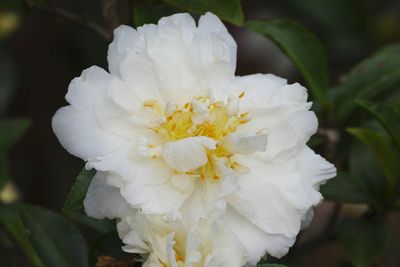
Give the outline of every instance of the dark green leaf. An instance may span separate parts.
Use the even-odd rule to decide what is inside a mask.
[[[224,20],[238,26],[242,26],[243,24],[244,18],[241,6],[240,0],[162,0],[171,5],[186,11],[198,14],[203,14],[209,11],[215,13],[219,17]]]
[[[388,180],[388,183],[391,189],[394,190],[398,173],[397,168],[397,157],[389,143],[385,139],[382,135],[375,131],[371,129],[361,128],[347,128],[347,131],[354,136],[364,143],[372,152],[376,160],[383,171]]]
[[[43,263],[47,267],[88,267],[88,250],[85,241],[79,231],[70,223],[60,216],[48,210],[42,208],[24,205],[21,205],[19,208],[23,224],[27,231],[29,240]]]
[[[63,207],[63,213],[68,214],[79,211],[83,210],[83,199],[85,198],[87,191],[92,179],[94,176],[96,172],[95,170],[90,170],[90,171],[83,169],[79,174],[75,182],[71,188],[71,190]]]
[[[375,219],[373,220],[360,219],[356,221],[345,219],[339,226],[339,239],[352,261],[357,266],[369,266],[377,260],[383,253],[389,239],[388,230],[383,222]]]
[[[371,99],[389,92],[392,89],[396,89],[400,84],[400,45],[393,45],[385,48],[356,66],[346,77],[338,87],[334,88],[335,96],[334,105],[336,108],[334,115],[338,121],[344,121],[355,108],[354,100],[360,98]]]
[[[360,180],[348,174],[341,172],[340,171],[335,178],[330,180],[325,184],[321,186],[321,192],[326,199],[341,203],[367,204],[372,204],[373,200],[368,192],[365,187]]]
[[[116,224],[117,223],[113,220],[105,219],[100,220],[88,217],[83,211],[79,212],[73,212],[68,214],[68,217],[77,222],[81,224],[89,227],[92,228],[97,231],[104,234],[109,232],[115,230]]]
[[[25,119],[4,119],[0,120],[0,151],[3,151],[7,149],[17,142],[26,131],[30,125],[30,121]]]
[[[374,103],[370,101],[364,100],[360,100],[356,102],[363,108],[372,114],[380,123],[387,131],[392,138],[395,144],[397,145],[398,149],[400,149],[400,106],[383,103]]]
[[[389,192],[389,187],[388,182],[384,174],[378,164],[373,154],[368,147],[358,141],[356,141],[350,145],[349,160],[349,176],[353,179],[360,189],[366,195],[367,199],[371,199],[373,203],[368,202],[365,204],[372,204],[376,208],[380,208],[386,203],[387,197],[387,192]]]
[[[36,253],[29,242],[23,225],[16,205],[6,205],[0,203],[0,223],[5,229],[15,240],[19,245],[34,266],[41,266],[41,263]]]
[[[321,103],[325,103],[327,83],[327,62],[325,49],[319,40],[309,31],[296,23],[288,21],[249,21],[247,24],[250,29],[263,35],[275,42],[286,54],[293,62],[297,67],[310,87],[314,99]]]
[[[100,237],[93,245],[90,250],[89,263],[90,266],[96,266],[96,262],[98,261],[99,256],[108,256],[114,259],[119,260],[123,260],[123,259],[127,260],[132,259],[132,254],[124,253],[121,248],[124,245],[119,237],[117,232],[113,231],[106,234]]]
[[[137,26],[141,26],[144,24],[149,24],[151,23],[156,24],[160,18],[181,12],[180,10],[172,6],[165,4],[161,2],[159,3],[154,3],[145,2],[141,3],[135,4],[133,18],[134,16],[134,25]]]

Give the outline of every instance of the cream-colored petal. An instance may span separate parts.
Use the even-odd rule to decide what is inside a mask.
[[[86,214],[91,217],[98,219],[102,219],[107,218],[112,219],[128,215],[132,211],[125,199],[121,195],[120,190],[107,184],[107,178],[108,174],[104,172],[97,172],[93,178],[91,182],[83,202],[85,209]]]
[[[280,234],[290,238],[295,237],[298,233],[300,229],[301,219],[308,209],[319,202],[321,198],[317,198],[309,194],[300,174],[294,167],[295,162],[286,162],[280,163],[264,162],[252,156],[235,156],[235,161],[249,168],[250,172],[240,175],[238,179],[239,189],[235,194],[228,197],[228,203],[244,216],[248,218],[251,222],[269,234]]]
[[[120,136],[116,136],[109,128],[105,128],[98,122],[95,109],[100,106],[109,110],[109,102],[105,101],[107,97],[106,93],[112,82],[112,77],[105,71],[97,67],[92,67],[82,72],[81,76],[73,80],[70,85],[65,99],[72,105],[61,108],[57,111],[52,120],[52,124],[53,130],[60,142],[68,152],[85,160],[87,160],[92,157],[105,155],[111,152],[126,143],[126,139]],[[119,111],[117,106],[115,111]]]
[[[162,153],[165,161],[168,165],[180,172],[185,172],[193,170],[198,168],[204,165],[208,162],[207,153],[206,149],[215,149],[216,144],[214,140],[210,138],[199,136],[201,137],[191,137],[187,138],[177,141],[173,142],[169,142],[164,145]]]
[[[267,253],[272,256],[279,258],[287,254],[288,250],[295,243],[295,237],[289,238],[279,234],[271,234],[267,233],[252,223],[246,218],[229,206],[221,222],[221,224],[225,225],[229,230],[235,234],[246,249],[249,255],[249,261],[247,266],[255,266],[263,256]]]

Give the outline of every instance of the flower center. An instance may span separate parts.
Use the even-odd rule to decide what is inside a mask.
[[[207,148],[207,163],[195,170],[187,172],[189,174],[199,175],[200,179],[211,178],[215,180],[219,179],[220,175],[216,165],[216,161],[223,159],[225,165],[233,169],[237,168],[238,164],[229,159],[234,155],[224,146],[223,141],[225,137],[237,130],[237,127],[249,121],[248,113],[238,114],[238,108],[239,100],[244,96],[244,92],[235,98],[230,97],[227,103],[220,101],[211,101],[209,97],[199,97],[179,107],[168,104],[164,112],[155,101],[146,101],[145,106],[153,109],[163,116],[163,121],[159,126],[150,128],[168,142],[178,141],[190,137],[197,137],[201,136],[210,138],[216,141],[216,148],[212,150]]]

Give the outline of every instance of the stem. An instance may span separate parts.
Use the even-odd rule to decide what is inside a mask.
[[[51,14],[57,15],[76,24],[84,27],[94,32],[107,41],[111,40],[112,36],[107,30],[100,25],[92,21],[88,20],[62,8],[53,6],[49,6],[45,4],[41,3],[35,3],[31,0],[25,0],[29,8],[44,12]]]

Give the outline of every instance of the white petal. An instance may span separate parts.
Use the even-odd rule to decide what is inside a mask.
[[[96,169],[102,171],[109,171],[118,174],[126,180],[136,180],[146,185],[153,185],[162,184],[168,181],[172,172],[171,168],[167,165],[164,162],[161,158],[157,158],[153,159],[147,156],[140,154],[136,147],[131,144],[127,144],[127,145],[103,157],[93,158],[87,165],[87,167]]]
[[[319,190],[319,185],[324,183],[328,180],[336,176],[336,170],[335,166],[316,153],[306,146],[302,151],[298,157],[298,161],[297,166],[303,177],[304,182],[308,185],[310,189]]]
[[[178,190],[182,192],[185,192],[192,191],[194,187],[194,179],[190,175],[184,174],[175,174],[175,173],[171,175],[171,182],[174,187]]]
[[[127,146],[106,157],[94,159],[88,163],[88,167],[92,167],[102,171],[109,171],[121,175],[118,180],[114,177],[112,185],[120,188],[121,193],[126,200],[132,207],[141,209],[149,213],[165,213],[173,210],[177,210],[191,193],[194,187],[193,181],[181,181],[179,185],[175,179],[175,184],[170,180],[174,175],[172,170],[161,158],[153,159],[145,157],[137,153],[131,146]]]
[[[267,253],[272,256],[280,258],[286,254],[295,241],[295,237],[290,238],[277,234],[269,234],[262,230],[252,223],[246,218],[241,215],[231,207],[228,206],[227,211],[221,223],[233,232],[239,239],[246,249],[249,254],[249,266],[255,266],[261,258]]]
[[[207,155],[206,149],[215,149],[216,144],[214,140],[210,138],[201,136],[199,137],[191,137],[183,139],[178,141],[166,143],[163,148],[163,157],[166,163],[173,168],[180,172],[185,172],[196,169],[206,164],[208,160]]]
[[[251,76],[238,77],[236,83],[237,93],[241,90],[246,93],[240,103],[240,113],[249,112],[250,120],[238,128],[237,133],[250,134],[263,133],[268,134],[268,141],[269,145],[267,150],[264,154],[264,159],[273,160],[279,158],[284,161],[299,152],[310,138],[310,136],[316,132],[318,124],[317,119],[313,111],[309,111],[312,103],[307,103],[307,89],[298,84],[286,85],[286,81],[271,75],[249,75]]]
[[[251,154],[258,151],[261,152],[265,152],[267,144],[268,138],[267,134],[252,135],[248,135],[232,133],[225,138],[223,144],[230,152],[235,153]]]
[[[167,248],[168,260],[171,266],[172,267],[178,267],[178,265],[176,259],[176,253],[173,247],[174,243],[175,245],[174,237],[174,233],[171,233],[167,235]]]
[[[193,191],[190,196],[183,205],[180,210],[183,222],[188,225],[193,225],[201,218],[207,218],[211,220],[219,220],[224,214],[226,207],[226,197],[231,194],[232,194],[238,190],[237,177],[237,173],[228,168],[224,167],[224,165],[217,162],[217,166],[219,173],[221,176],[218,181],[213,181],[209,179],[205,179],[204,181],[198,181]]]
[[[70,106],[65,106],[67,107],[60,108],[53,117],[52,124],[53,131],[64,148],[70,153],[85,160],[87,160],[93,157],[105,155],[113,151],[125,143],[126,140],[116,136],[111,133],[106,131],[99,126],[93,114],[86,114],[81,112],[74,107]]]
[[[201,219],[195,229],[196,233],[201,241],[200,250],[203,256],[203,267],[219,267],[242,266],[246,263],[248,256],[246,249],[234,234],[222,225],[208,223],[205,219]]]
[[[233,90],[230,94],[237,96],[244,92],[244,98],[239,103],[245,107],[248,105],[254,105],[253,102],[267,104],[274,94],[278,88],[286,84],[286,79],[281,78],[272,74],[252,74],[254,75],[240,76],[237,77],[232,85],[233,86]]]
[[[200,18],[198,28],[190,14],[176,14],[172,16],[162,18],[157,25],[146,25],[139,27],[137,31],[124,27],[116,31],[114,40],[109,50],[110,71],[131,86],[136,95],[142,100],[161,96],[166,102],[176,102],[180,104],[191,99],[196,96],[204,96],[210,89],[223,90],[233,78],[236,65],[236,44],[221,21],[214,14],[208,13]],[[127,41],[131,44],[126,45]]]
[[[274,234],[281,234],[289,238],[296,236],[299,232],[301,219],[311,206],[318,204],[321,199],[309,194],[307,189],[302,180],[300,173],[294,169],[294,162],[276,163],[268,163],[261,161],[254,157],[250,156],[235,156],[234,160],[243,165],[249,168],[249,172],[239,176],[238,181],[240,189],[235,194],[228,197],[228,203],[244,216],[248,218],[252,223],[259,227],[267,233]]]
[[[191,184],[191,186],[186,193],[176,189],[176,187],[169,182],[159,185],[144,185],[137,181],[125,181],[125,184],[121,188],[121,194],[131,206],[139,208],[144,212],[150,214],[156,214],[167,213],[179,209],[192,192],[193,188]]]
[[[96,108],[102,108],[119,112],[119,108],[110,101],[106,101],[107,97],[107,91],[113,79],[107,72],[97,67],[92,67],[82,72],[81,76],[73,80],[70,85],[65,99],[72,105],[58,109],[52,120],[52,124],[53,130],[60,142],[68,152],[85,160],[97,156],[101,156],[109,153],[125,143],[126,139],[114,135],[110,129],[105,128],[98,122],[98,118],[95,112]]]
[[[107,173],[103,172],[97,172],[90,184],[85,198],[83,202],[84,204],[86,214],[91,217],[98,219],[102,219],[107,218],[112,219],[125,216],[130,213],[130,208],[125,199],[121,195],[119,189],[111,186],[107,184]]]
[[[108,57],[109,69],[110,73],[116,76],[120,76],[120,67],[121,63],[126,57],[130,53],[134,52],[135,45],[138,41],[139,36],[136,30],[128,26],[122,25],[114,30],[114,40],[110,45],[108,51]]]

